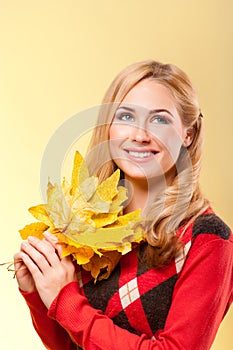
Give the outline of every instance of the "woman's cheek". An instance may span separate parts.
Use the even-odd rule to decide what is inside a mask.
[[[128,137],[129,135],[129,126],[120,124],[113,124],[110,126],[109,133],[109,137],[110,141],[114,139],[123,139]]]
[[[181,147],[183,143],[182,137],[181,136],[179,132],[173,127],[169,127],[171,128],[165,128],[158,130],[156,134],[155,133],[153,134],[154,138],[154,139],[160,146],[160,150],[164,150],[163,151],[169,158],[171,163],[175,164],[179,156]]]

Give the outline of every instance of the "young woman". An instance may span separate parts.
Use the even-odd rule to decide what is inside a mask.
[[[70,258],[59,259],[59,247],[49,233],[45,233],[45,239],[41,241],[32,237],[22,243],[20,252],[15,255],[16,276],[20,290],[29,306],[34,326],[47,349],[58,350],[70,350],[81,348],[88,350],[150,350],[209,350],[219,326],[232,301],[233,238],[229,228],[212,210],[200,190],[198,182],[203,142],[202,117],[194,88],[185,73],[175,66],[152,61],[144,61],[129,66],[118,75],[110,86],[104,98],[97,125],[94,131],[87,157],[93,171],[103,180],[120,168],[122,180],[130,193],[124,211],[126,213],[141,207],[143,216],[147,218],[145,227],[147,240],[122,257],[108,279],[94,283],[89,274],[79,267],[79,273]]]

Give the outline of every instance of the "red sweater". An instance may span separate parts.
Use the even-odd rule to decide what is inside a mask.
[[[174,261],[162,269],[146,269],[141,262],[140,253],[135,250],[122,257],[120,263],[115,269],[108,280],[101,281],[94,285],[87,272],[81,271],[79,282],[72,282],[65,286],[53,302],[49,310],[45,307],[36,291],[31,293],[22,293],[30,309],[34,326],[46,348],[52,350],[70,350],[79,349],[78,345],[87,350],[151,350],[205,350],[210,349],[219,326],[233,299],[233,238],[229,228],[214,214],[210,213],[199,217],[189,228],[183,238],[185,244],[183,253]]]

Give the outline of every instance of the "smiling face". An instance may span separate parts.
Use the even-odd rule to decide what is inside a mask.
[[[117,110],[109,130],[110,151],[112,158],[116,164],[124,173],[126,179],[149,179],[164,176],[168,177],[172,173],[174,173],[174,166],[178,158],[180,151],[182,145],[188,146],[191,142],[191,138],[187,130],[182,124],[181,119],[177,111],[174,100],[168,89],[155,81],[151,79],[145,79],[132,88],[122,101]]]

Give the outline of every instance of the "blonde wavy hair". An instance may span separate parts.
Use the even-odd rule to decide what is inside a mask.
[[[97,173],[101,182],[112,174],[117,168],[115,163],[111,158],[108,141],[109,139],[109,129],[116,110],[126,95],[136,84],[145,79],[151,79],[159,83],[168,88],[173,97],[178,112],[184,127],[192,128],[194,135],[190,146],[186,148],[182,146],[180,154],[176,164],[176,174],[171,184],[160,195],[155,197],[152,202],[146,209],[148,221],[145,227],[148,245],[145,254],[146,260],[149,265],[156,267],[160,267],[166,265],[169,261],[177,256],[182,248],[181,238],[189,224],[205,211],[209,205],[208,201],[203,197],[199,187],[199,177],[201,165],[201,159],[203,147],[203,134],[202,115],[198,103],[196,92],[187,75],[180,69],[174,65],[170,64],[165,64],[152,60],[148,60],[135,63],[125,68],[113,81],[109,87],[103,99],[98,118],[96,127],[93,133],[89,147],[88,152],[87,160],[93,173]],[[179,238],[176,233],[181,226],[183,230]]]

